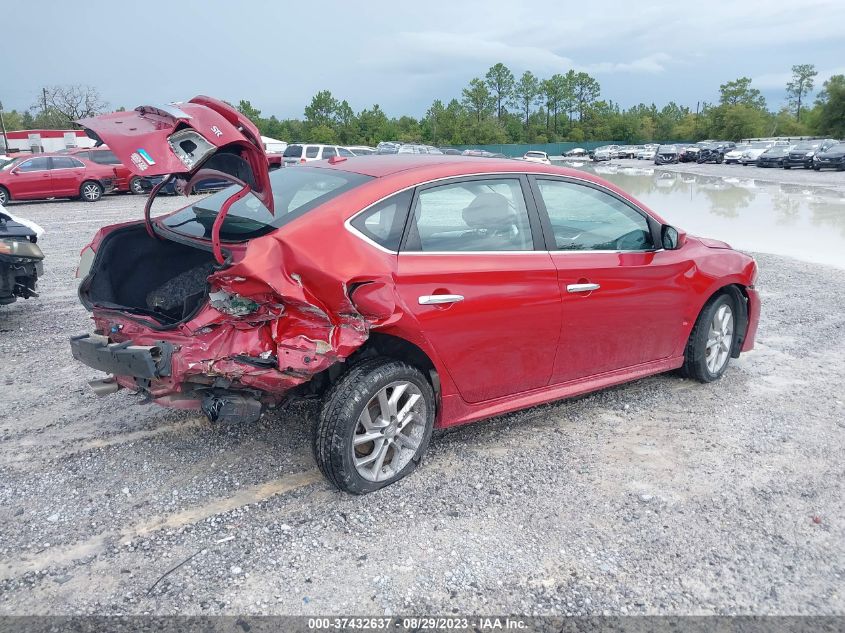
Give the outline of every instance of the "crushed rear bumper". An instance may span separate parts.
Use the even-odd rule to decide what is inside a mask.
[[[164,341],[152,346],[136,346],[127,341],[123,343],[111,343],[107,337],[95,334],[84,334],[70,338],[71,352],[75,359],[97,370],[119,376],[128,376],[148,380],[170,376],[173,346]]]

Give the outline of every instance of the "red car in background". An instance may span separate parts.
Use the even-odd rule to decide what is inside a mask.
[[[116,177],[114,167],[99,165],[76,156],[39,154],[19,157],[0,167],[0,205],[4,205],[11,200],[26,200],[56,198],[78,198],[91,202],[97,201],[105,194],[114,190]]]
[[[88,160],[99,165],[111,166],[114,170],[115,178],[115,192],[128,192],[136,194],[143,194],[146,190],[143,184],[143,178],[134,175],[111,150],[105,147],[96,147],[92,148],[79,148],[66,150],[60,153]]]
[[[320,470],[340,489],[358,494],[376,490],[409,474],[421,460],[434,428],[461,424],[676,369],[704,383],[720,379],[732,358],[753,348],[760,309],[755,260],[719,241],[687,235],[617,187],[584,172],[522,161],[440,155],[398,155],[332,159],[269,173],[257,128],[229,105],[204,96],[183,104],[142,108],[79,121],[140,174],[180,174],[183,192],[207,175],[226,173],[234,185],[166,216],[102,228],[81,254],[79,297],[93,315],[95,332],[71,339],[73,357],[112,376],[91,383],[100,395],[128,388],[166,406],[202,409],[211,421],[256,421],[265,408],[276,407],[295,397],[321,397],[323,407],[315,424],[314,451]]]

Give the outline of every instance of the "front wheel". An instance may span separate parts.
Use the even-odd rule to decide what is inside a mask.
[[[726,371],[737,335],[736,326],[736,308],[733,300],[728,294],[720,294],[709,302],[701,312],[690,335],[685,354],[685,359],[682,371],[686,376],[706,383],[718,380]]]
[[[90,202],[96,202],[103,196],[103,188],[99,183],[91,181],[85,181],[80,188],[80,195],[83,200]]]
[[[414,470],[424,454],[431,436],[435,414],[435,398],[431,385],[419,369],[402,361],[385,358],[373,358],[350,368],[326,394],[314,434],[314,454],[320,470],[331,483],[341,490],[356,494],[366,494],[396,482]]]
[[[0,187],[0,205],[4,205],[9,201],[10,197],[8,192],[4,187]]]

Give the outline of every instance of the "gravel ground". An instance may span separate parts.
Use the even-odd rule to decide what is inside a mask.
[[[67,336],[90,330],[88,316],[76,300],[74,274],[78,253],[99,225],[141,216],[141,198],[120,195],[95,204],[60,202],[15,205],[11,209],[48,229],[42,245],[47,255],[41,297],[0,309],[0,364],[3,410],[0,419],[0,614],[213,614],[396,613],[505,612],[527,614],[844,614],[845,578],[845,356],[845,271],[760,254],[763,313],[756,351],[736,360],[722,381],[706,386],[664,374],[567,402],[543,406],[437,435],[421,468],[406,480],[362,499],[335,492],[319,477],[309,448],[309,408],[268,415],[254,425],[214,427],[195,414],[142,405],[127,392],[98,400],[84,384],[94,374],[70,358]]]
[[[813,186],[819,186],[840,191],[845,191],[845,173],[832,170],[815,171],[810,169],[793,168],[789,170],[778,168],[759,168],[755,166],[746,166],[734,164],[722,164],[708,163],[704,164],[690,163],[680,163],[673,165],[654,165],[652,161],[648,161],[632,159],[621,159],[608,162],[596,163],[586,162],[593,165],[618,165],[622,167],[652,168],[656,171],[667,171],[679,173],[688,173],[707,176],[750,178],[757,180],[777,183]]]

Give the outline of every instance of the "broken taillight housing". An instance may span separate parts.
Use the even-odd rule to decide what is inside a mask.
[[[204,161],[208,156],[216,151],[216,147],[210,143],[196,131],[189,129],[183,129],[173,134],[168,138],[168,142],[173,152],[181,161],[189,171]]]

